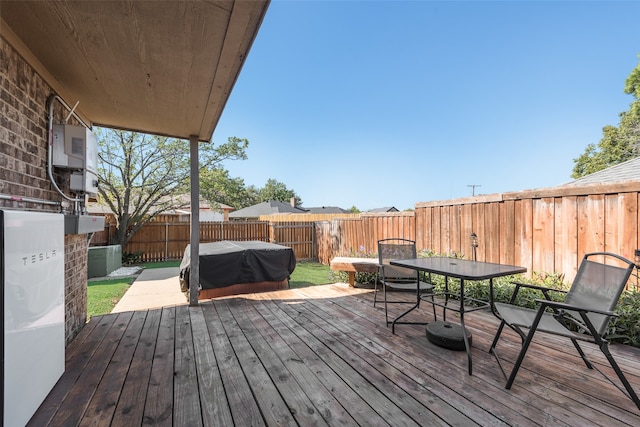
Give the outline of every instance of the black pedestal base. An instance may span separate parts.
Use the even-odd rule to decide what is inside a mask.
[[[426,327],[426,335],[428,340],[435,345],[452,350],[461,351],[466,350],[463,333],[466,332],[469,343],[470,346],[472,342],[471,333],[467,330],[463,331],[462,325],[443,321],[430,322]]]

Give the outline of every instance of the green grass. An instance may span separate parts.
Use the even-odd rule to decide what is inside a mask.
[[[88,282],[88,318],[110,313],[115,306],[122,297],[133,282],[135,278],[129,277],[127,278],[117,278],[105,280],[92,281]],[[325,284],[333,283],[329,267],[319,263],[302,261],[297,263],[294,271],[291,275],[290,284],[290,288],[295,288]],[[147,263],[143,265],[145,269],[150,268],[179,267],[181,261],[166,261],[164,262]]]
[[[297,263],[289,282],[291,288],[296,288],[310,286],[333,283],[329,266],[314,262],[301,261]]]
[[[117,303],[122,297],[133,282],[135,278],[119,278],[115,279],[92,281],[88,283],[88,318],[96,316],[110,313]]]
[[[172,260],[168,261],[152,262],[142,264],[142,266],[146,269],[160,268],[175,267],[179,267],[181,263],[181,260]]]

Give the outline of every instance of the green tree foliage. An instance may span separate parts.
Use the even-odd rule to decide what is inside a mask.
[[[115,240],[124,247],[135,233],[147,222],[157,215],[174,206],[173,196],[189,191],[190,170],[188,141],[172,138],[111,129],[96,129],[99,147],[99,162],[98,166],[99,192],[101,198],[115,214],[118,221]],[[246,159],[248,140],[232,137],[223,145],[201,144],[199,149],[200,172],[216,168],[224,160]]]
[[[215,167],[201,172],[201,177],[200,192],[202,196],[213,204],[219,203],[234,207],[236,209],[260,203],[259,190],[252,186],[245,186],[243,178],[231,178],[227,170],[219,167]]]
[[[349,213],[358,214],[356,213],[361,213],[361,211],[354,205],[348,210]]]
[[[302,206],[302,201],[298,195],[292,190],[287,188],[285,184],[271,178],[267,182],[263,188],[259,192],[260,201],[276,200],[289,203],[291,198],[295,198],[296,206]]]
[[[603,129],[603,136],[597,146],[589,144],[582,155],[574,160],[572,178],[578,178],[598,171],[633,158],[640,156],[640,63],[631,73],[626,81],[624,92],[633,96],[634,100],[630,105],[629,110],[620,114],[620,122],[618,127],[606,125]]]

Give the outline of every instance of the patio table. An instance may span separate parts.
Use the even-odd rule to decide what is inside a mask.
[[[445,291],[434,295],[444,297],[443,303],[431,299],[431,294],[425,294],[424,298],[418,293],[416,304],[394,320],[393,325],[398,320],[419,306],[421,300],[443,308],[443,321],[430,322],[427,326],[435,334],[446,329],[448,334],[455,333],[464,341],[464,346],[467,353],[468,373],[472,375],[471,342],[464,325],[464,314],[475,311],[488,308],[497,316],[494,305],[493,294],[493,278],[527,272],[525,267],[475,261],[444,257],[430,257],[422,258],[398,260],[392,260],[389,264],[415,270],[445,276]],[[464,280],[476,281],[489,279],[489,302],[464,296]],[[447,309],[459,313],[460,319],[459,325],[446,322],[446,313]],[[460,288],[458,292],[449,291],[448,280],[449,276],[460,280]],[[456,305],[450,304],[451,297],[457,299],[460,303]],[[475,306],[465,306],[465,302],[478,304]]]

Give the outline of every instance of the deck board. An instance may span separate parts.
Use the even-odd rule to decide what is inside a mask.
[[[342,408],[350,416],[345,418],[339,417],[334,424],[333,413],[326,415],[326,419],[334,425],[353,425],[349,417],[357,424],[362,425],[369,423],[373,425],[386,425],[385,420],[364,401],[357,394],[341,377],[338,369],[334,370],[331,365],[331,360],[323,358],[313,350],[312,335],[302,328],[298,328],[296,322],[290,320],[288,316],[278,310],[272,310],[269,304],[254,305],[254,307],[279,336],[289,345],[295,356],[292,360],[293,364],[306,366],[315,374],[316,388],[323,388],[329,392],[332,400],[338,400]]]
[[[189,307],[183,305],[176,308],[176,325],[174,371],[174,396],[173,421],[175,425],[180,425],[197,427],[203,424],[201,413],[198,385],[200,378],[197,372],[194,344],[194,335],[200,332],[194,331],[192,327]]]
[[[145,322],[140,334],[140,338],[136,347],[117,405],[115,409],[112,421],[114,425],[141,425],[143,418],[145,405],[151,372],[153,364],[148,362],[153,360],[153,356],[156,349],[156,343],[158,340],[158,335],[162,310],[154,310],[147,312],[139,312],[146,315]]]
[[[144,410],[143,421],[145,425],[171,426],[173,421],[174,382],[173,378],[174,374],[175,334],[175,308],[162,308],[155,351],[151,360],[151,368]]]
[[[354,420],[326,386],[320,382],[315,372],[322,368],[317,357],[308,358],[303,354],[295,353],[302,343],[288,328],[280,328],[281,336],[272,324],[265,319],[254,305],[241,301],[242,312],[240,317],[244,317],[243,329],[250,325],[255,327],[255,331],[261,335],[260,344],[263,350],[261,356],[262,361],[268,357],[270,349],[279,358],[280,364],[278,375],[289,376],[298,383],[300,392],[306,394],[311,402],[315,402],[315,410],[313,404],[309,405],[309,410],[318,413],[326,423],[341,425],[350,425]]]
[[[466,374],[466,352],[454,352],[432,345],[425,339],[424,328],[404,325],[397,326],[398,346],[403,346],[412,357],[412,363],[420,369],[421,378],[433,378],[436,382],[435,389],[442,394],[442,385],[457,394],[450,395],[451,401],[457,402],[461,396],[471,402],[477,402],[479,407],[465,404],[464,408],[472,419],[486,419],[487,416],[492,417],[495,411],[499,411],[507,423],[522,425],[530,418],[534,425],[552,421],[556,425],[563,425],[562,417],[554,417],[554,407],[541,412],[532,409],[531,400],[539,400],[534,391],[525,391],[522,398],[514,399],[513,393],[504,390],[502,377],[492,356],[477,353],[483,345],[471,319],[474,315],[466,317],[466,324],[473,331],[474,337],[473,357],[474,375],[470,377]],[[357,318],[365,330],[372,326],[363,323],[363,321],[371,323],[371,319],[375,312],[366,304],[356,306],[352,304],[332,314],[336,317],[348,317],[348,309],[360,308]],[[491,337],[487,334],[486,348],[488,349]],[[487,330],[496,331],[497,322]],[[504,411],[505,405],[515,411]],[[342,301],[337,300],[336,305],[342,305]],[[389,351],[393,351],[393,347],[385,347]],[[492,318],[488,318],[489,323],[494,323]],[[414,346],[418,347],[414,350],[410,349]]]
[[[350,327],[345,328],[346,332],[342,330],[339,323],[330,324],[323,320],[324,316],[318,314],[315,306],[299,305],[300,309],[307,320],[307,324],[315,328],[317,336],[335,344],[331,348],[337,355],[345,360],[360,373],[367,373],[363,376],[374,384],[389,384],[385,388],[380,390],[384,395],[384,399],[392,399],[399,408],[413,419],[429,425],[447,425],[435,414],[439,412],[448,414],[447,422],[460,425],[469,425],[470,418],[459,416],[458,410],[445,402],[435,393],[431,393],[407,375],[406,368],[403,364],[389,364],[386,357],[381,357],[370,351],[362,344],[367,338],[356,339],[354,330]],[[374,402],[375,407],[381,402]]]
[[[399,325],[394,335],[385,325],[383,305],[373,307],[371,292],[338,284],[222,298],[202,302],[198,307],[180,306],[94,317],[67,349],[65,372],[29,424],[35,426],[87,425],[102,426],[166,425],[171,426],[349,425],[400,425],[627,426],[640,425],[640,410],[596,371],[586,369],[570,343],[554,338],[535,338],[511,391],[503,389],[505,381],[492,355],[487,352],[498,322],[490,313],[478,312],[465,316],[465,322],[473,335],[473,376],[467,374],[465,352],[452,352],[427,342],[423,326]],[[613,344],[611,350],[632,384],[640,390],[640,349]],[[513,365],[519,347],[518,338],[509,332],[499,348],[507,366]],[[586,345],[586,352],[607,374],[612,371],[597,348]],[[434,318],[428,305],[414,313],[414,320],[429,321]],[[396,314],[405,307],[396,304],[389,309]]]
[[[224,385],[226,402],[231,412],[233,420],[236,425],[242,425],[261,426],[265,424],[256,401],[253,396],[251,389],[242,371],[240,363],[235,354],[214,305],[210,303],[201,305],[204,309],[203,311],[218,364],[218,368]],[[209,395],[200,398],[209,399]],[[216,404],[225,404],[220,402]]]
[[[89,403],[84,416],[79,425],[92,425],[96,426],[109,425],[113,417],[114,412],[122,391],[123,384],[125,380],[132,362],[135,350],[140,339],[146,316],[145,312],[134,312],[132,317],[122,319],[123,321],[129,319],[126,329],[122,338],[118,344],[114,353]]]
[[[198,377],[199,393],[210,398],[205,399],[201,399],[203,423],[206,426],[213,426],[232,425],[233,421],[224,392],[224,389],[215,355],[206,325],[206,321],[202,312],[194,309],[191,316],[196,362],[196,366],[198,366]]]

